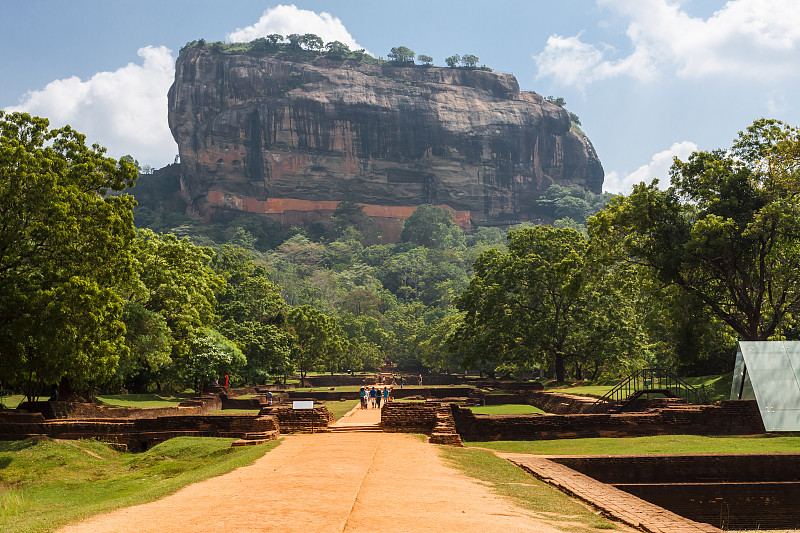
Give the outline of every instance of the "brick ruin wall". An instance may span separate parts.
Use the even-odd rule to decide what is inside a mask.
[[[382,407],[381,414],[381,426],[384,431],[389,432],[402,432],[430,434],[437,425],[437,405],[429,403],[421,403],[389,402]]]
[[[282,433],[310,432],[316,430],[326,429],[330,423],[334,422],[334,415],[324,406],[318,406],[311,409],[294,409],[290,406],[275,406],[271,407],[263,407],[259,414],[275,417]]]
[[[185,401],[174,407],[143,408],[111,407],[90,403],[40,401],[36,402],[23,402],[18,406],[18,410],[33,413],[39,413],[46,419],[85,419],[94,418],[127,419],[154,418],[167,416],[198,415],[222,409],[222,401],[218,395],[207,395],[194,399]]]
[[[207,437],[226,437],[244,439],[266,439],[275,438],[279,432],[278,420],[270,416],[250,415],[192,415],[162,416],[151,418],[106,418],[60,419],[46,420],[41,413],[11,414],[1,413],[0,418],[0,440],[21,440],[26,438],[46,436],[51,438],[72,439],[92,438],[124,445],[131,451],[141,451],[166,440],[180,436]]]
[[[704,522],[723,529],[794,529],[800,526],[800,507],[796,506],[800,498],[800,454],[740,454],[708,455],[606,456],[571,456],[549,457],[550,460],[561,464],[695,521]]]
[[[524,393],[524,402],[536,407],[548,413],[559,414],[582,414],[595,404],[596,398],[552,392],[534,391]]]
[[[765,432],[756,401],[724,401],[718,406],[692,406],[637,413],[607,414],[489,415],[476,415],[468,409],[456,407],[453,411],[457,430],[464,441],[512,440],[537,440],[602,437],[625,437],[673,434],[723,435],[728,434],[756,434]]]
[[[463,398],[469,396],[474,389],[471,387],[450,387],[438,389],[434,388],[402,388],[396,386],[392,388],[392,397],[395,399],[407,398],[413,396],[420,396],[426,398],[442,399],[447,398]],[[359,391],[335,391],[321,390],[319,391],[288,391],[286,394],[290,400],[301,399],[313,399],[319,401],[359,400]]]

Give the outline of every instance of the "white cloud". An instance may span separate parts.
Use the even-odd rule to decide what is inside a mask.
[[[631,192],[634,185],[643,182],[649,184],[655,179],[659,179],[659,188],[666,188],[669,184],[669,170],[672,165],[674,157],[684,160],[688,159],[689,155],[698,149],[697,145],[691,141],[675,142],[669,149],[656,153],[647,164],[641,166],[633,172],[622,175],[615,171],[609,172],[605,177],[603,190],[607,192],[627,194]]]
[[[676,0],[597,0],[598,4],[609,8],[628,20],[626,34],[633,49],[629,56],[619,59],[610,59],[616,50],[583,42],[580,34],[573,37],[551,36],[542,52],[534,57],[539,68],[539,76],[553,76],[558,83],[584,86],[597,80],[619,76],[628,76],[641,80],[653,80],[656,72],[673,71],[678,77],[699,78],[710,76],[725,76],[735,79],[753,79],[766,84],[797,77],[800,66],[800,3],[795,0],[731,0],[707,19],[691,17]]]
[[[254,24],[227,34],[226,38],[231,42],[246,42],[275,33],[284,36],[295,33],[301,34],[310,33],[318,35],[326,42],[337,40],[348,45],[353,51],[364,48],[356,42],[339,18],[333,16],[326,12],[317,13],[309,10],[300,9],[293,5],[279,5],[269,9],[264,12],[258,22]]]
[[[97,142],[106,147],[110,156],[115,157],[130,154],[143,163],[159,166],[171,162],[178,151],[167,124],[167,92],[174,78],[174,59],[169,48],[148,46],[137,51],[143,61],[141,65],[132,63],[112,72],[99,72],[84,82],[76,76],[51,82],[42,90],[30,91],[23,96],[19,105],[6,108],[6,111],[23,111],[50,119],[51,127],[59,127],[68,124],[85,135],[90,143]]]

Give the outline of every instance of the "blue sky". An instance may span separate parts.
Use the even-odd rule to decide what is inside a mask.
[[[796,0],[565,0],[560,2],[532,0],[452,0],[388,2],[358,0],[275,2],[243,0],[228,2],[197,0],[70,0],[7,0],[0,3],[0,108],[26,111],[50,118],[54,126],[68,123],[117,157],[127,153],[157,168],[172,161],[177,151],[167,128],[166,96],[179,49],[190,40],[246,40],[269,33],[317,33],[326,41],[337,39],[385,58],[391,47],[402,45],[433,57],[440,66],[448,55],[471,53],[496,71],[514,73],[522,89],[566,98],[568,109],[580,116],[584,129],[594,144],[606,172],[605,190],[626,193],[633,183],[657,178],[668,183],[668,168],[674,155],[684,158],[695,149],[727,148],[738,132],[763,115],[800,126],[800,2]]]

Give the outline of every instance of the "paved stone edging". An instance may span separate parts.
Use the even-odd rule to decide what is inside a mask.
[[[573,496],[585,501],[598,508],[606,515],[649,533],[721,533],[723,531],[708,524],[696,522],[683,517],[567,467],[551,461],[544,457],[524,454],[497,454],[521,467],[538,478]]]

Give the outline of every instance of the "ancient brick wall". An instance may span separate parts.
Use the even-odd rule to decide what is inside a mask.
[[[442,388],[402,388],[395,386],[392,391],[393,398],[406,398],[412,396],[421,396],[427,398],[467,398],[475,389],[469,386],[457,386]]]
[[[273,416],[277,419],[281,433],[309,432],[315,430],[326,429],[328,425],[334,421],[334,415],[324,406],[318,406],[311,409],[294,409],[290,406],[263,407],[259,414]]]
[[[381,426],[385,432],[398,432],[421,433],[430,434],[436,426],[438,422],[437,414],[438,404],[420,403],[390,402],[381,407]]]
[[[154,418],[129,418],[61,419],[45,420],[41,413],[28,416],[36,419],[6,421],[9,417],[0,418],[0,440],[18,440],[38,436],[47,436],[52,438],[73,439],[94,438],[105,441],[123,444],[133,451],[141,451],[167,439],[179,436],[226,437],[246,439],[251,438],[269,439],[277,435],[279,429],[277,421],[273,417],[254,415],[194,415],[166,416]]]
[[[548,413],[561,414],[579,414],[584,412],[594,405],[596,398],[554,392],[534,391],[526,392],[526,402]]]
[[[177,416],[189,414],[203,414],[210,411],[222,409],[222,403],[218,395],[209,395],[194,399],[185,401],[174,407],[142,408],[114,407],[102,406],[94,403],[54,402],[43,401],[37,402],[23,402],[18,406],[18,410],[34,413],[40,413],[47,419],[72,419],[105,418],[135,419],[142,418],[155,418],[161,416]]]
[[[730,482],[750,482],[756,480],[776,482],[800,481],[800,454],[785,453],[783,454],[722,454],[619,456],[558,456],[548,457],[552,461],[564,465],[605,483],[616,484],[649,483],[691,483],[700,481],[717,483]]]
[[[605,414],[545,415],[475,415],[469,409],[454,408],[454,416],[457,430],[464,440],[540,440],[570,438],[645,436],[665,434],[691,434],[710,435],[763,433],[764,429],[755,401],[727,401],[718,406],[698,406],[640,413]]]
[[[481,396],[484,405],[521,404],[527,404],[529,403],[525,395],[516,393],[514,394],[502,393],[504,394],[486,394]]]
[[[800,482],[792,483],[687,483],[679,485],[649,484],[617,485],[617,487],[636,496],[694,521],[707,523],[721,529],[744,529],[748,530],[795,529],[800,526],[800,508],[797,504],[800,500]]]
[[[693,520],[707,523],[723,529],[773,529],[796,528],[800,523],[800,508],[796,505],[800,498],[800,454],[726,454],[720,455],[695,455],[550,457],[551,461],[559,463]]]

